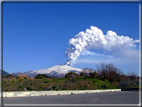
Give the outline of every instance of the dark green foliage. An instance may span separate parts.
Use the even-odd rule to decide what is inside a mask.
[[[107,85],[106,84],[101,86],[103,90],[104,89],[107,89]]]
[[[49,81],[47,80],[45,80],[45,83],[49,83]]]
[[[89,72],[89,77],[92,78],[97,78],[98,77],[98,73],[95,71],[93,72]]]
[[[84,68],[80,74],[80,78],[88,79],[86,78],[88,78],[88,74],[89,70],[93,70],[92,69]]]
[[[45,74],[39,74],[35,76],[34,79],[43,79],[49,77]]]
[[[123,79],[125,80],[121,80],[121,87],[123,88],[127,88],[130,87],[128,88],[133,87],[138,87],[139,85],[139,81],[134,79],[133,80],[127,79]]]
[[[95,86],[96,81],[94,80],[92,81]]]
[[[75,79],[71,79],[71,82],[75,83],[76,80]]]
[[[14,80],[11,82],[16,82]]]
[[[85,77],[86,76],[84,72],[81,72],[80,75],[80,77]]]
[[[32,86],[27,86],[29,87],[26,87],[28,91],[32,91],[33,90]]]
[[[14,76],[10,74],[5,77],[7,78],[14,77]]]
[[[65,78],[74,78],[78,77],[78,74],[73,71],[71,71],[65,75]]]
[[[18,87],[22,89],[24,87],[21,85]]]
[[[134,72],[132,72],[127,75],[128,76],[122,75],[121,77],[121,81],[120,82],[122,90],[138,90],[139,88],[139,80],[137,76],[136,76]]]
[[[27,79],[27,77],[22,78],[25,79]]]
[[[60,90],[60,86],[58,85],[52,87],[54,91],[55,90],[57,90],[55,91]]]
[[[17,76],[16,79],[17,79],[21,78]]]

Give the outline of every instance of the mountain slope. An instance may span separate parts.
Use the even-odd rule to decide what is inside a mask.
[[[57,76],[58,77],[63,76],[70,71],[75,71],[77,73],[81,72],[82,69],[72,67],[72,66],[67,65],[63,64],[59,64],[61,65],[57,65],[46,69],[42,69],[33,71],[22,72],[12,73],[12,75],[27,75],[31,77],[33,77],[37,75],[38,74],[47,74],[49,76]]]
[[[7,72],[3,70],[2,72],[4,77],[5,76],[9,75],[9,73],[7,73]]]

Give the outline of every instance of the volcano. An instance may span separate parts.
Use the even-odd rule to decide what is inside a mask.
[[[58,77],[65,76],[65,74],[71,71],[73,71],[78,74],[82,71],[82,69],[76,68],[73,67],[67,64],[58,64],[60,65],[53,66],[49,68],[45,69],[43,69],[32,71],[22,72],[12,73],[12,75],[26,75],[30,77],[33,77],[37,75],[38,74],[45,74],[49,76],[54,76]]]

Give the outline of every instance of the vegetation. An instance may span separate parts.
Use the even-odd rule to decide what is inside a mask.
[[[121,70],[117,69],[113,64],[109,64],[101,63],[100,66],[95,67],[98,68],[95,70],[86,68],[82,70],[83,71],[79,74],[75,73],[75,71],[72,71],[66,74],[65,77],[59,77],[61,78],[54,77],[50,77],[44,74],[39,74],[34,77],[34,79],[30,78],[23,78],[15,76],[10,75],[6,76],[3,76],[3,91],[36,91],[55,90],[85,90],[104,89],[113,89],[120,88],[124,90],[126,90],[130,88],[133,89],[138,89],[139,87],[139,79],[133,72],[128,75],[124,75]]]
[[[49,77],[45,74],[39,74],[35,76],[34,79],[43,79]]]
[[[79,74],[75,73],[75,71],[71,71],[65,75],[65,78],[75,78],[79,76],[77,75]]]

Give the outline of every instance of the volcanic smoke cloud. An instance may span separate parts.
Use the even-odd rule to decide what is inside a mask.
[[[86,29],[86,31],[84,32],[82,31],[78,33],[79,34],[75,35],[75,37],[70,39],[68,44],[70,45],[70,48],[67,48],[67,51],[65,53],[67,56],[67,64],[71,65],[71,62],[76,60],[78,56],[79,57],[81,53],[81,52],[88,51],[88,50],[93,48],[94,49],[101,49],[109,51],[120,50],[125,49],[129,49],[137,46],[134,44],[139,42],[139,40],[132,40],[134,39],[127,37],[129,36],[119,36],[114,32],[109,30],[105,36],[102,31],[96,27],[92,26],[90,26],[90,29]]]

